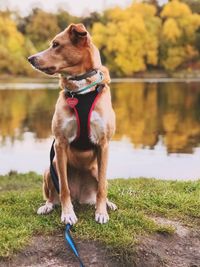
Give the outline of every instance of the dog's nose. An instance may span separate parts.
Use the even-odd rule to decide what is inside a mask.
[[[29,58],[28,56],[28,60],[32,65],[36,65],[35,64],[36,57],[34,56],[30,56]]]

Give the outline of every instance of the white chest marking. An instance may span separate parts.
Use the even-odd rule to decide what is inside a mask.
[[[91,116],[90,127],[90,139],[94,144],[98,144],[102,137],[105,135],[106,131],[106,127],[105,123],[98,113],[95,111],[93,111]]]
[[[68,140],[69,143],[73,142],[75,140],[77,133],[77,124],[76,117],[74,116],[69,117],[71,118],[66,118],[63,122],[62,128],[64,135]]]
[[[106,128],[105,123],[98,113],[95,111],[93,111],[91,115],[90,122],[90,139],[92,143],[97,144],[98,144],[101,139],[106,132]],[[73,142],[77,136],[77,121],[75,115],[68,118],[66,118],[63,122],[62,126],[62,130],[64,135],[68,140],[69,143]]]

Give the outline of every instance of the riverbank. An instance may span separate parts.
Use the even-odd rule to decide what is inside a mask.
[[[130,82],[137,81],[147,81],[147,82],[152,80],[161,81],[183,81],[188,80],[195,81],[200,80],[200,69],[185,69],[181,70],[172,72],[158,71],[159,70],[135,73],[134,75],[121,77],[122,76],[111,75],[112,82],[125,81],[132,81]],[[0,74],[0,83],[12,82],[15,83],[27,83],[35,81],[43,83],[51,81],[53,82],[57,82],[58,78],[58,76],[44,75],[44,73],[36,72],[35,72],[33,76],[22,76],[18,75]]]
[[[109,181],[109,198],[118,205],[118,210],[110,213],[110,222],[106,225],[97,225],[94,220],[94,207],[76,205],[75,209],[79,220],[74,229],[73,236],[77,240],[81,255],[88,263],[92,260],[94,249],[96,254],[96,261],[103,259],[110,262],[110,266],[124,266],[152,266],[144,263],[153,261],[155,266],[169,266],[164,263],[173,259],[173,251],[177,250],[176,257],[180,254],[180,266],[185,266],[183,261],[188,261],[193,265],[200,260],[200,255],[195,250],[200,249],[199,236],[198,228],[200,224],[200,181],[188,182],[164,181],[151,179],[139,178],[126,180],[120,179]],[[38,216],[35,211],[43,202],[41,189],[42,177],[34,173],[22,174],[11,173],[10,175],[0,176],[0,189],[1,195],[0,199],[1,215],[0,242],[0,266],[7,266],[8,261],[11,267],[17,263],[34,266],[39,259],[41,266],[50,266],[45,264],[45,260],[57,261],[56,266],[64,266],[59,261],[63,261],[63,257],[76,262],[69,250],[65,248],[63,235],[64,227],[60,222],[60,210],[59,206],[52,214],[45,216]],[[185,258],[182,254],[188,249],[188,245],[192,248],[191,253],[185,253]],[[28,259],[25,255],[28,253],[33,256]],[[163,261],[162,265],[157,265],[156,261]],[[175,244],[171,247],[170,242]],[[88,265],[92,266],[102,266],[100,265]],[[38,257],[43,252],[43,256]]]
[[[50,89],[60,89],[59,84],[59,78],[57,77],[34,78],[24,77],[13,77],[7,78],[9,77],[5,78],[0,78],[0,90],[29,90]],[[111,81],[112,85],[110,86],[114,86],[114,84],[121,84],[119,83],[128,84],[138,84],[136,83],[143,84],[158,84],[163,83],[168,84],[174,83],[178,84],[185,83],[199,83],[200,81],[200,76],[194,77],[196,76],[180,77],[158,77],[144,76],[144,77],[122,78],[112,78]]]

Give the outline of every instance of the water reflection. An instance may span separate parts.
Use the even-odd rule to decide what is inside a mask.
[[[165,161],[169,160],[171,153],[175,153],[184,156],[188,154],[187,160],[192,157],[194,162],[194,154],[197,153],[200,141],[200,92],[199,83],[144,83],[116,83],[112,84],[112,94],[113,104],[117,117],[117,129],[111,145],[111,159],[112,165],[116,167],[116,162],[112,162],[114,158],[121,154],[124,158],[130,158],[130,167],[125,166],[121,167],[122,172],[118,169],[118,174],[124,177],[142,175],[146,175],[144,172],[138,173],[136,166],[131,165],[133,161],[138,162],[138,153],[143,153],[142,161],[144,166],[153,156],[155,160],[155,165],[160,159],[155,157],[159,147],[159,152],[160,158],[165,154]],[[51,121],[55,104],[59,91],[58,89],[45,89],[35,90],[26,88],[30,90],[0,90],[0,141],[1,147],[0,158],[7,154],[8,156],[20,149],[20,143],[24,151],[28,152],[26,148],[31,146],[31,150],[38,149],[42,147],[48,152],[39,155],[48,158],[48,154],[51,132]],[[13,164],[7,164],[7,170],[0,168],[0,173],[8,171],[9,165],[13,170],[18,168]],[[200,169],[196,169],[195,175],[200,177]],[[117,148],[121,147],[119,154],[114,152]],[[157,176],[153,173],[149,172],[149,176]],[[139,163],[138,167],[144,168]],[[114,173],[110,168],[109,173]],[[125,153],[123,148],[127,148]],[[171,167],[166,165],[166,169]],[[197,167],[193,166],[193,170]],[[41,169],[33,169],[37,171]],[[192,171],[190,175],[194,175]]]
[[[159,136],[163,136],[163,142],[167,149],[168,153],[192,153],[194,148],[198,146],[200,141],[200,90],[198,82],[189,84],[185,83],[160,83],[156,84],[146,83],[137,83],[133,84],[113,84],[113,101],[115,110],[117,114],[117,127],[116,138],[119,139],[124,135],[128,136],[135,147],[147,147],[153,149],[158,142]]]
[[[9,139],[13,142],[16,140],[23,140],[23,133],[28,131],[35,134],[35,139],[47,138],[51,133],[51,120],[54,109],[56,99],[58,95],[58,90],[51,90],[44,89],[40,90],[0,90],[0,127],[1,145],[4,145],[5,141]]]

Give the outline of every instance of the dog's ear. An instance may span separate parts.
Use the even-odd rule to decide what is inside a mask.
[[[71,24],[68,29],[70,38],[73,44],[76,45],[80,44],[81,45],[86,45],[88,42],[89,33],[87,31],[84,25],[82,24]]]

